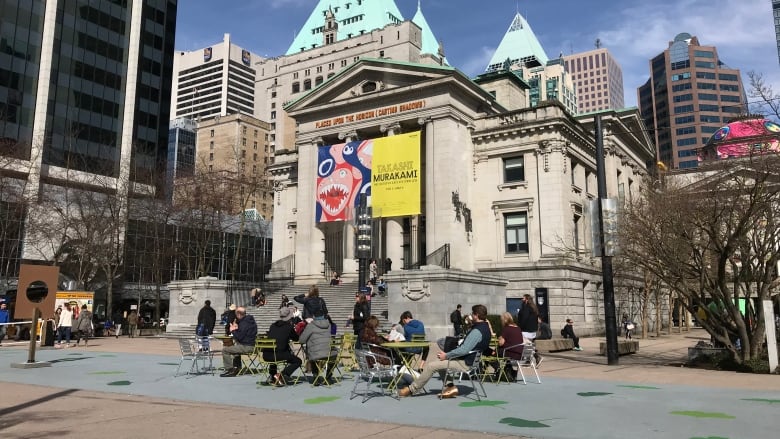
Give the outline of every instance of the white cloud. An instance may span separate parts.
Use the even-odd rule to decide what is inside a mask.
[[[779,84],[778,61],[773,30],[771,3],[766,0],[685,0],[678,1],[669,0],[662,2],[641,2],[622,10],[616,20],[612,20],[614,26],[599,32],[598,36],[623,66],[626,101],[627,105],[635,105],[636,87],[644,83],[649,76],[649,59],[664,51],[672,39],[681,32],[687,32],[699,39],[700,44],[715,46],[721,59],[730,67],[740,69],[743,75],[752,70],[762,72],[770,83]]]

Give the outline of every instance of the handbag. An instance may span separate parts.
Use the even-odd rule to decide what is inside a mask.
[[[636,327],[635,326],[633,323],[628,323],[626,326],[626,329],[628,330],[632,330]]]

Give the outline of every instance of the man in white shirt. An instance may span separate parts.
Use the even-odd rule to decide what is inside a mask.
[[[70,346],[72,325],[73,317],[73,311],[71,307],[70,303],[65,303],[62,312],[60,316],[59,325],[57,329],[57,347],[63,347],[61,344],[62,339],[65,338],[65,342],[64,346],[66,348]]]

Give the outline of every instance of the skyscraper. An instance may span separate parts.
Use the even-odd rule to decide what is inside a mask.
[[[594,50],[564,56],[564,64],[566,71],[570,74],[575,85],[579,113],[613,109],[619,109],[624,107],[624,94],[622,70],[607,48],[598,48]]]
[[[240,113],[253,116],[255,112],[255,89],[256,71],[252,64],[258,61],[260,57],[232,43],[230,35],[225,34],[222,42],[198,50],[186,52],[178,52],[174,59],[173,96],[172,96],[170,120],[185,118],[197,120]]]
[[[496,72],[502,69],[518,71],[530,87],[527,105],[533,107],[546,100],[556,100],[560,102],[568,109],[571,114],[577,114],[577,100],[571,77],[566,69],[562,58],[549,59],[526,19],[518,12],[514,18],[487,66],[486,73]]]
[[[739,70],[727,67],[719,57],[715,46],[702,46],[696,37],[686,33],[680,33],[669,43],[669,47],[650,61],[651,76],[646,83],[638,88],[638,100],[642,116],[656,143],[659,159],[669,168],[692,168],[698,166],[698,151],[718,129],[732,118],[746,112],[746,100]]]
[[[778,53],[778,58],[780,62],[780,0],[772,0],[773,17]]]
[[[151,184],[160,183],[166,155],[177,0],[164,0],[79,2],[60,0],[7,0],[0,3],[0,97],[0,158],[13,157],[15,161],[1,160],[0,165],[29,194],[46,192],[74,180],[87,189],[98,183],[103,191],[108,183],[118,190],[130,187],[123,181]]]
[[[84,3],[61,0],[12,0],[0,3],[0,46],[0,95],[9,97],[0,104],[0,132],[6,152],[31,163],[30,182],[37,186],[41,179],[56,180],[62,169],[115,177],[129,176],[135,181],[150,182],[165,161],[171,79],[177,5],[177,0],[159,0],[99,2]]]

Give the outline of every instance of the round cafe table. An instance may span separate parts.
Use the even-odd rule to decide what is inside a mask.
[[[231,336],[217,335],[212,336],[223,343],[223,347],[229,346],[233,346],[234,342],[233,338]]]

